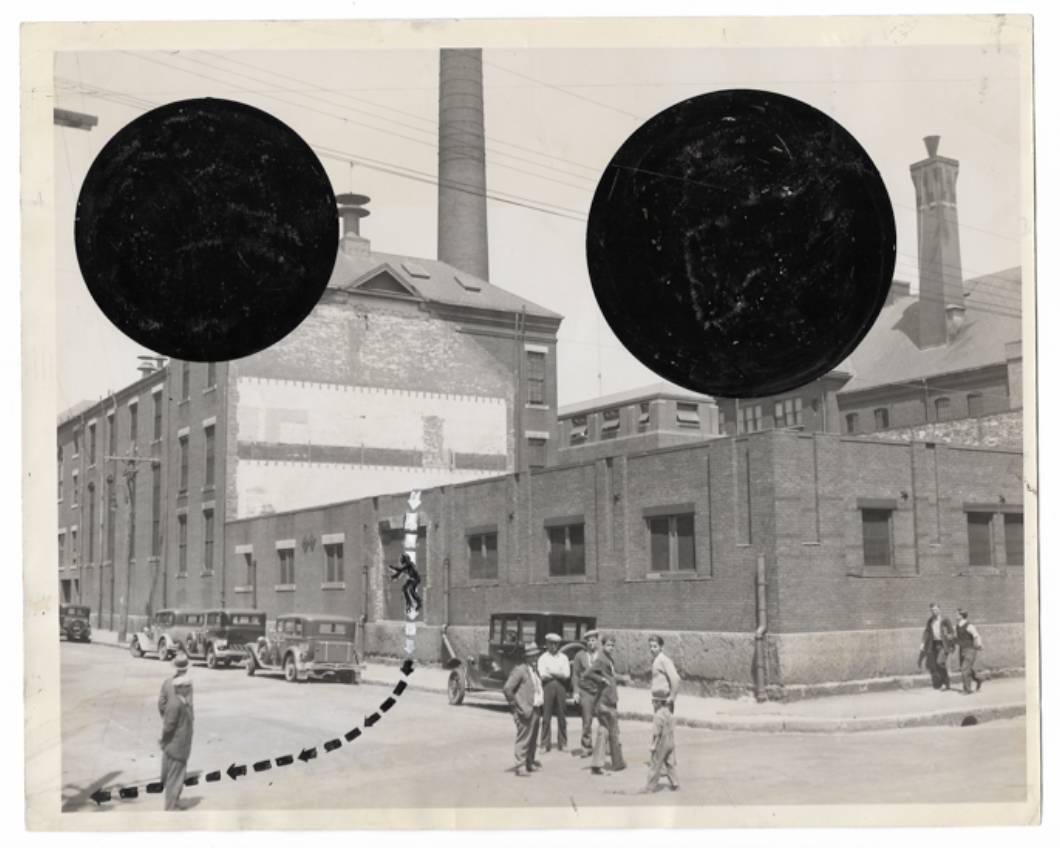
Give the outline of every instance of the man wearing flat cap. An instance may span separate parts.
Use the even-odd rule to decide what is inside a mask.
[[[570,663],[566,655],[560,652],[561,636],[555,633],[548,633],[545,637],[547,652],[538,658],[537,670],[542,682],[544,694],[543,714],[540,738],[540,747],[546,752],[551,751],[551,719],[555,714],[557,726],[557,751],[564,751],[567,745],[566,708],[567,685],[571,674]]]
[[[536,759],[536,751],[541,711],[544,701],[543,687],[535,666],[536,661],[541,652],[535,643],[530,642],[523,648],[523,661],[513,668],[503,688],[505,697],[511,707],[516,730],[514,751],[516,776],[523,776],[542,766]]]

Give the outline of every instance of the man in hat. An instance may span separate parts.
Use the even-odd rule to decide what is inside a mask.
[[[167,811],[180,809],[179,800],[184,783],[192,743],[194,719],[191,697],[191,681],[185,674],[173,678],[173,696],[168,699],[164,711],[162,736],[159,743],[163,752],[162,779],[165,796],[165,807]]]
[[[949,689],[948,658],[953,649],[954,629],[950,619],[942,616],[940,608],[936,601],[930,604],[930,616],[923,631],[920,655],[918,659],[918,668],[925,660],[935,689]]]
[[[511,707],[516,730],[514,751],[516,776],[521,776],[541,767],[541,763],[536,760],[536,751],[541,711],[544,701],[543,687],[534,664],[541,652],[534,642],[524,646],[522,662],[513,668],[503,688],[505,697]]]
[[[593,743],[592,736],[592,721],[597,691],[597,683],[587,675],[599,653],[599,630],[590,630],[583,635],[586,647],[576,654],[571,668],[574,697],[575,703],[579,705],[582,719],[581,728],[580,749],[571,753],[585,757],[591,756]]]
[[[174,676],[165,680],[162,685],[158,701],[159,716],[164,718],[167,704],[174,696],[175,683],[182,678],[187,681],[189,703],[192,699],[192,692],[190,680],[188,676],[189,666],[189,658],[184,652],[178,652],[173,661]]]
[[[540,745],[547,753],[551,748],[551,719],[555,714],[557,725],[557,751],[564,751],[567,745],[566,704],[567,685],[571,674],[570,663],[567,657],[559,651],[561,643],[561,636],[555,633],[549,633],[545,636],[547,652],[538,658],[537,670],[542,682],[544,693],[543,718],[541,728]]]

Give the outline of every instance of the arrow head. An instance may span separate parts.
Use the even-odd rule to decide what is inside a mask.
[[[380,717],[379,713],[376,712],[372,714],[365,717],[364,722],[365,727],[371,727],[379,721]]]
[[[90,798],[98,805],[111,800],[112,796],[111,791],[100,789],[91,794]]]
[[[302,750],[298,757],[298,759],[304,762],[308,762],[311,758],[312,759],[316,758],[317,753],[315,748],[308,748]]]
[[[412,660],[408,658],[401,666],[401,670],[403,674],[408,675],[412,674],[414,669],[414,664]]]
[[[242,765],[238,766],[233,763],[229,767],[226,772],[232,780],[236,780],[238,777],[246,774],[246,766]]]

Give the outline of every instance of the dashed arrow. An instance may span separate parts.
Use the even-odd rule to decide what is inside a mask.
[[[112,792],[101,789],[91,794],[90,798],[98,805],[110,801],[112,797]]]
[[[313,748],[307,748],[302,750],[298,757],[302,762],[306,762],[317,757],[317,752],[315,747]]]
[[[323,748],[324,746],[325,752],[329,753],[341,747],[342,741],[338,739],[333,739],[324,743]]]
[[[347,742],[351,742],[358,738],[362,733],[361,728],[354,728],[345,734],[344,737]]]
[[[364,725],[369,728],[375,725],[381,718],[380,713],[376,712],[372,714],[365,717],[364,721]]]
[[[414,664],[411,659],[407,659],[401,666],[401,672],[407,676],[412,674],[414,669]]]
[[[391,696],[381,703],[380,709],[383,713],[387,712],[394,706],[396,702],[395,698]]]
[[[245,765],[235,765],[234,763],[229,766],[226,772],[231,779],[235,780],[240,776],[245,776],[247,772],[247,769]]]

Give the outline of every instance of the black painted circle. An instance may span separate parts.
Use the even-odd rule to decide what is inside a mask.
[[[171,103],[146,113],[120,130],[106,145],[90,167],[79,196],[74,240],[81,272],[96,304],[120,330],[152,351],[185,360],[216,362],[250,355],[283,338],[307,316],[322,295],[334,266],[338,243],[337,207],[327,174],[312,150],[294,131],[268,113],[238,102],[216,99],[197,99]]]
[[[633,355],[659,375],[691,390],[721,397],[759,397],[785,392],[818,378],[839,364],[866,334],[885,302],[895,265],[895,222],[886,188],[871,158],[845,129],[826,114],[796,99],[759,90],[725,90],[684,100],[646,121],[617,151],[596,188],[587,228],[587,263],[595,295],[608,324]]]

